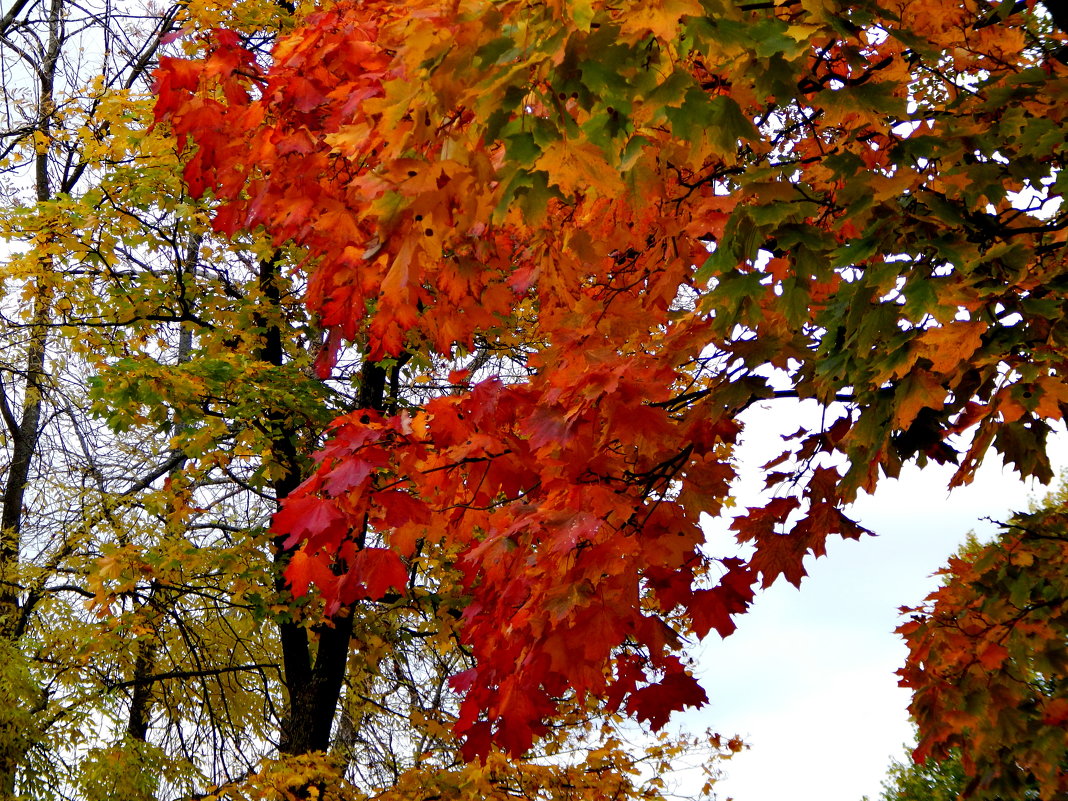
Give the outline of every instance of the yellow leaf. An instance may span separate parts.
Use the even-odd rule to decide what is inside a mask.
[[[560,140],[549,145],[535,163],[536,167],[549,173],[549,184],[558,186],[565,195],[572,195],[577,192],[587,193],[593,189],[599,196],[614,197],[623,192],[624,186],[617,170],[609,165],[601,149],[589,142],[571,142]]]
[[[1010,563],[1016,566],[1023,567],[1030,567],[1034,562],[1034,555],[1026,551],[1020,552],[1012,553],[1010,557]]]
[[[805,42],[810,40],[814,35],[818,34],[821,30],[818,26],[806,24],[797,24],[788,26],[786,33],[791,38],[799,42]]]
[[[705,11],[697,0],[660,0],[660,2],[648,2],[634,3],[627,9],[622,18],[622,32],[629,35],[642,36],[649,33],[663,41],[671,41],[677,39],[680,19],[685,16],[695,17],[704,15]]]
[[[946,392],[937,376],[930,372],[922,369],[917,369],[903,380],[897,390],[897,399],[893,422],[895,428],[907,428],[916,418],[922,408],[941,409],[944,405]]]
[[[932,361],[932,372],[944,374],[951,372],[963,361],[969,360],[981,345],[981,335],[987,330],[987,324],[981,321],[969,322],[958,321],[925,330],[917,340],[917,347],[919,355]]]

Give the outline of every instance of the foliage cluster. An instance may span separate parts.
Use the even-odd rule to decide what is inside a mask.
[[[919,743],[913,755],[919,761],[950,765],[952,774],[965,774],[959,790],[978,797],[1057,798],[1068,789],[1068,735],[1064,724],[1068,719],[1068,539],[1068,488],[1063,486],[1038,509],[1015,517],[998,538],[987,544],[971,543],[943,569],[943,584],[920,609],[908,610],[912,618],[899,629],[911,650],[909,663],[902,671],[902,684],[914,690],[911,712],[919,724]]]
[[[689,762],[697,772],[682,792],[694,797],[711,792],[718,761],[741,745],[712,735],[640,737],[602,709],[574,705],[555,719],[552,732],[520,760],[494,756],[484,764],[464,765],[452,730],[457,702],[445,681],[469,666],[470,654],[456,639],[459,602],[454,556],[444,549],[426,555],[419,566],[420,590],[350,605],[343,616],[325,614],[321,601],[296,597],[280,575],[291,555],[267,528],[278,502],[308,475],[328,422],[349,410],[387,402],[413,404],[443,391],[433,383],[438,364],[370,365],[357,349],[344,350],[329,382],[313,374],[321,330],[303,304],[307,279],[292,268],[301,255],[254,232],[224,240],[210,226],[212,204],[187,194],[173,136],[152,122],[152,70],[179,30],[239,29],[246,45],[263,50],[298,19],[295,9],[273,3],[139,5],[24,0],[0,13],[0,66],[4,75],[0,160],[5,179],[0,231],[7,242],[2,270],[0,389],[3,538],[0,542],[0,798],[68,799],[291,798],[317,793],[352,798],[658,798],[676,790],[668,766]]]
[[[261,228],[278,245],[292,241],[308,250],[309,304],[331,334],[316,366],[327,377],[340,342],[358,342],[371,360],[445,357],[517,347],[526,374],[511,381],[463,370],[448,375],[453,394],[379,416],[362,409],[337,420],[314,475],[287,499],[274,527],[298,550],[286,575],[299,590],[314,585],[331,611],[395,589],[426,547],[455,548],[466,597],[460,637],[475,655],[474,667],[454,680],[465,693],[458,724],[471,757],[498,745],[521,754],[544,732],[562,698],[599,698],[659,727],[669,712],[707,697],[675,655],[686,634],[729,633],[757,586],[802,579],[805,555],[823,555],[828,535],[861,536],[844,506],[910,460],[958,463],[953,485],[967,482],[991,446],[1026,477],[1051,478],[1044,441],[1065,408],[1065,128],[1063,26],[1035,4],[811,2],[461,3],[338,3],[310,15],[263,60],[233,32],[213,31],[197,58],[163,62],[156,116],[177,134],[191,191],[216,197],[215,228],[228,235]],[[751,560],[719,559],[701,549],[700,515],[719,515],[728,501],[741,412],[756,401],[786,397],[814,401],[825,408],[822,426],[800,430],[766,469],[769,500],[734,519],[739,538],[756,546]]]
[[[862,536],[847,503],[911,461],[957,462],[963,484],[992,447],[1025,476],[1050,478],[1045,437],[1065,412],[1068,211],[1064,206],[1068,79],[1064,22],[1057,7],[967,0],[552,0],[420,0],[323,3],[191,0],[160,9],[109,0],[14,0],[0,18],[0,167],[4,172],[0,385],[0,514],[0,797],[80,798],[665,798],[668,766],[697,753],[710,780],[738,740],[665,736],[628,746],[624,712],[661,729],[672,711],[707,700],[684,657],[691,638],[730,633],[758,590],[783,577],[796,585],[831,535]],[[996,708],[1021,767],[1053,791],[1064,703],[1055,684],[1025,698],[1007,694],[998,676],[1060,677],[1061,601],[1045,596],[1063,523],[1048,514],[1010,549],[1016,561],[961,565],[944,602],[985,616],[967,636],[989,637],[978,663],[953,662],[962,647],[919,620],[907,633],[917,646],[907,677],[935,724],[921,747],[940,754]],[[756,547],[749,561],[708,552],[699,523],[729,507],[743,412],[756,402],[818,403],[824,421],[785,440],[781,457],[765,467],[768,500],[734,518],[739,539]],[[978,678],[963,701],[944,683],[951,672]]]

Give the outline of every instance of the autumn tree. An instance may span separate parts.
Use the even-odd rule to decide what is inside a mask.
[[[333,411],[319,382],[303,380],[300,363],[265,371],[273,331],[289,350],[306,353],[304,316],[287,283],[269,278],[285,256],[270,248],[224,245],[210,235],[203,210],[183,193],[170,140],[147,131],[151,102],[148,78],[164,38],[177,24],[196,24],[190,11],[146,9],[130,4],[22,3],[14,3],[3,18],[5,203],[0,228],[12,247],[3,265],[5,362],[2,393],[6,447],[2,569],[4,718],[0,727],[0,795],[149,798],[171,786],[201,787],[252,771],[277,739],[281,681],[276,642],[256,634],[265,620],[290,609],[274,590],[266,525],[274,506],[262,493],[278,469],[261,444],[278,440],[279,409],[290,403],[288,436],[314,438]],[[261,41],[280,7],[248,3],[225,18],[247,25]],[[203,7],[196,12],[220,22],[222,11]]]
[[[2,402],[5,456],[0,681],[0,797],[143,800],[201,796],[290,798],[311,788],[392,799],[476,793],[481,798],[661,798],[660,786],[675,760],[698,754],[707,769],[690,794],[715,777],[715,759],[741,746],[715,737],[666,737],[631,745],[626,727],[602,709],[574,705],[553,720],[553,734],[521,761],[497,755],[484,766],[462,765],[452,730],[457,700],[446,682],[471,660],[455,634],[462,599],[455,556],[445,548],[425,555],[404,579],[408,591],[350,604],[341,615],[314,598],[295,598],[280,574],[291,555],[266,528],[278,502],[307,476],[327,422],[353,408],[416,405],[453,390],[440,379],[460,365],[506,375],[525,338],[454,361],[404,356],[385,366],[363,359],[358,348],[345,349],[327,383],[311,369],[322,338],[302,302],[306,279],[293,269],[298,253],[253,233],[226,241],[210,229],[211,202],[190,197],[181,184],[174,142],[163,127],[149,128],[152,99],[147,77],[175,31],[229,26],[260,53],[299,13],[287,4],[249,2],[142,9],[132,4],[14,3],[3,18],[5,203],[0,211],[0,232],[11,246],[4,259]]]
[[[1049,477],[1043,442],[1064,397],[1064,23],[1040,4],[797,2],[340,4],[304,10],[273,3],[191,4],[156,15],[17,1],[4,14],[6,169],[30,191],[4,207],[3,233],[18,244],[5,265],[5,500],[0,568],[5,690],[0,792],[32,791],[34,776],[67,796],[155,796],[163,780],[183,792],[300,794],[370,768],[369,793],[520,795],[656,793],[630,776],[614,715],[625,709],[659,729],[672,709],[705,701],[679,652],[690,635],[729,634],[759,584],[802,580],[804,555],[822,553],[827,535],[860,536],[844,505],[910,460],[958,461],[963,483],[991,445],[1024,474]],[[770,500],[736,518],[738,537],[757,546],[749,563],[705,551],[698,522],[728,506],[740,413],[756,400],[797,397],[824,407],[824,424],[788,439],[782,459],[767,466]],[[177,49],[158,75],[158,125],[148,131],[145,77],[161,47]],[[102,726],[91,750],[74,739],[88,719]],[[458,763],[455,733],[483,763]],[[1056,772],[1023,750],[1019,765]],[[90,402],[109,429],[81,413]]]
[[[919,742],[914,754],[916,761],[936,767],[946,759],[959,763],[961,795],[981,799],[1012,798],[1058,798],[1068,787],[1068,743],[1064,723],[1068,720],[1066,610],[1068,606],[1068,537],[1064,486],[1034,512],[1017,515],[993,541],[964,550],[943,569],[943,584],[920,608],[909,610],[911,618],[900,629],[910,648],[909,664],[902,670],[903,684],[914,691],[910,709],[919,726]]]
[[[335,420],[313,476],[289,494],[273,526],[289,556],[286,579],[297,596],[313,588],[329,613],[347,618],[354,604],[416,590],[420,559],[442,549],[457,556],[462,641],[475,660],[452,684],[465,694],[456,726],[471,757],[528,750],[566,703],[597,703],[661,727],[671,711],[707,699],[677,654],[688,635],[729,634],[759,585],[802,580],[806,555],[823,555],[828,535],[861,536],[845,506],[911,461],[956,462],[954,485],[966,483],[991,447],[1024,475],[1049,480],[1046,434],[1064,414],[1065,150],[1065,28],[1058,8],[962,0],[867,2],[506,2],[325,3],[263,55],[223,28],[197,39],[198,57],[163,61],[156,118],[177,137],[191,193],[215,199],[214,228],[228,237],[261,230],[276,244],[305,249],[306,302],[328,335],[316,368],[326,380],[344,343],[357,345],[371,366],[460,364],[429,376],[443,391],[418,403],[372,404]],[[758,400],[798,398],[823,407],[822,425],[797,432],[766,470],[769,500],[734,519],[739,539],[756,547],[748,562],[705,551],[699,521],[728,505],[741,412]],[[508,354],[522,369],[504,378],[462,363],[484,350]]]
[[[0,167],[4,175],[4,207],[0,229],[7,240],[17,240],[4,262],[2,322],[4,357],[0,372],[0,397],[3,494],[0,503],[0,665],[5,695],[0,721],[0,796],[15,793],[17,774],[36,775],[45,785],[51,777],[49,760],[39,758],[82,721],[81,692],[64,684],[64,672],[80,658],[68,638],[86,617],[68,610],[79,607],[86,588],[66,579],[73,573],[83,573],[87,530],[108,517],[90,495],[106,472],[137,474],[145,460],[128,452],[98,452],[102,427],[85,416],[84,364],[71,363],[54,324],[70,307],[63,280],[68,264],[63,236],[71,206],[65,201],[94,163],[77,125],[93,117],[105,88],[146,78],[160,29],[170,18],[142,18],[144,40],[131,26],[122,47],[103,55],[97,83],[80,85],[70,69],[87,42],[87,27],[93,29],[93,11],[57,1],[10,3],[0,18],[0,67],[4,76],[4,101],[0,118]],[[38,668],[50,662],[63,668],[42,674]]]

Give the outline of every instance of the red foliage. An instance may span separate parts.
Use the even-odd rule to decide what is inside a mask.
[[[1019,29],[999,37],[964,20],[958,2],[930,14],[914,5],[882,15],[867,4],[727,4],[712,14],[700,3],[505,3],[370,0],[332,4],[276,43],[269,68],[260,67],[232,33],[215,32],[201,60],[163,60],[157,117],[171,126],[186,156],[190,191],[216,196],[215,228],[228,234],[263,226],[277,245],[293,242],[308,250],[308,303],[330,334],[317,366],[325,377],[342,342],[360,342],[371,361],[407,353],[453,356],[485,346],[520,363],[522,381],[484,377],[392,417],[363,409],[337,420],[316,472],[285,503],[274,525],[298,551],[288,575],[297,593],[314,583],[330,608],[402,589],[402,566],[420,548],[441,544],[458,553],[467,598],[462,631],[477,666],[455,684],[466,692],[459,723],[470,756],[496,742],[517,753],[531,744],[563,695],[598,696],[660,727],[670,711],[705,699],[675,654],[685,633],[729,635],[758,582],[801,581],[806,555],[823,555],[827,536],[865,533],[842,512],[844,504],[910,459],[957,460],[950,435],[978,428],[954,481],[967,481],[991,441],[1025,474],[1047,476],[1044,417],[1060,417],[1066,356],[1050,331],[1063,315],[1034,290],[1063,272],[1061,225],[996,204],[1019,182],[985,151],[1032,165],[1031,183],[1053,182],[1050,151],[1064,136],[1008,134],[995,146],[983,138],[1002,121],[1004,106],[937,83],[947,64],[1051,126],[1064,122],[1049,74],[1014,70],[1029,57]],[[746,407],[781,394],[822,403],[826,421],[791,438],[768,481],[786,490],[733,523],[753,558],[716,560],[702,550],[701,515],[722,513],[735,475],[730,457]],[[391,551],[365,548],[367,531],[383,538]]]

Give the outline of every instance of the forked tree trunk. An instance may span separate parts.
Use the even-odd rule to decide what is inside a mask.
[[[285,754],[298,755],[327,750],[344,680],[352,631],[352,609],[344,608],[333,617],[329,624],[316,628],[317,643],[313,654],[308,630],[298,622],[281,622],[279,628],[286,695],[286,709],[279,740],[280,751]],[[273,483],[278,501],[287,497],[302,481],[301,460],[298,447],[298,434],[282,411],[270,410],[267,416],[273,439],[272,448],[274,462],[287,468]],[[376,363],[364,362],[357,404],[359,408],[386,409],[386,371]],[[285,357],[281,329],[275,324],[266,326],[260,357],[274,366],[282,366]],[[277,308],[280,303],[277,260],[264,260],[260,266],[260,284],[264,297]],[[274,540],[277,591],[285,591],[284,569],[291,553],[283,547],[284,536]]]

